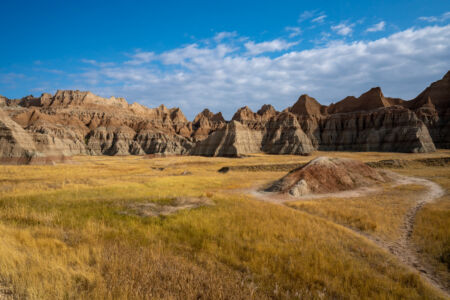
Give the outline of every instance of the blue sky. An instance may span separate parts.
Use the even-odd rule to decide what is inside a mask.
[[[229,118],[241,106],[248,105],[256,111],[263,103],[272,103],[279,111],[294,103],[299,94],[307,93],[325,104],[337,101],[348,95],[358,95],[374,86],[381,86],[385,95],[411,99],[430,83],[442,77],[450,67],[450,1],[171,1],[18,1],[1,1],[0,35],[2,42],[0,49],[0,94],[10,98],[15,98],[63,89],[90,90],[103,97],[118,96],[152,107],[162,104],[181,107],[189,119],[205,107],[222,112]]]

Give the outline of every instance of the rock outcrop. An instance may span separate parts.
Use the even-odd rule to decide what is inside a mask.
[[[271,121],[266,124],[265,133],[261,147],[264,152],[271,154],[285,154],[306,155],[314,151],[314,147],[311,141],[303,131],[295,115],[288,112],[284,112],[271,119]]]
[[[416,115],[425,123],[429,130],[432,138],[437,148],[443,148],[450,149],[450,70],[442,79],[433,83],[428,87],[414,99],[405,103],[405,107],[415,111]]]
[[[4,109],[14,121],[21,125],[33,140],[37,150],[52,156],[60,153],[65,156],[80,155],[136,155],[160,153],[165,154],[186,154],[190,149],[192,145],[190,138],[192,131],[192,125],[178,108],[169,109],[162,105],[154,110],[135,103],[130,105],[122,98],[113,97],[106,99],[95,95],[89,92],[71,91],[57,91],[56,95],[44,94],[40,97],[27,96],[19,100],[8,100],[2,101]]]
[[[233,120],[223,128],[214,132],[206,139],[196,144],[190,153],[191,155],[214,156],[235,157],[239,157],[246,154],[261,152],[261,148],[263,137],[263,132],[260,130],[253,130],[237,121]]]
[[[211,133],[215,131],[223,128],[226,124],[225,120],[220,112],[215,114],[209,110],[205,109],[200,113],[196,116],[192,124],[193,131],[192,136],[197,141],[206,139]]]
[[[265,105],[255,114],[249,107],[244,107],[238,110],[235,114],[232,121],[224,128],[213,133],[206,139],[196,144],[196,145],[190,153],[194,155],[217,156],[227,156],[238,157],[243,155],[261,152],[272,154],[290,154],[305,155],[315,150],[310,140],[303,131],[295,116],[288,112],[278,113],[271,105]]]
[[[408,109],[409,102],[401,99],[385,97],[380,88],[376,87],[371,89],[357,98],[352,96],[347,97],[340,101],[327,107],[321,105],[313,98],[303,94],[294,106],[288,109],[292,113],[296,114],[301,127],[311,141],[315,149],[327,151],[379,151],[402,152],[429,152],[437,150],[424,119],[419,116],[417,112]]]
[[[432,84],[413,100],[407,101],[397,98],[385,97],[379,87],[373,88],[358,97],[350,96],[329,106],[321,105],[316,99],[302,94],[293,106],[279,112],[270,105],[263,105],[256,113],[246,106],[239,109],[230,122],[225,121],[221,113],[213,113],[206,109],[196,116],[193,122],[189,122],[179,108],[168,108],[162,105],[156,108],[148,108],[137,103],[129,104],[122,98],[103,98],[87,92],[65,90],[57,92],[53,95],[45,93],[39,97],[27,96],[21,99],[9,99],[0,95],[0,108],[3,120],[1,141],[3,148],[0,158],[6,161],[31,161],[31,157],[66,157],[76,155],[141,155],[145,154],[225,156],[240,156],[257,152],[304,155],[316,150],[343,151],[429,152],[439,148],[450,148],[450,71],[442,79]]]
[[[386,182],[390,179],[386,173],[376,170],[361,162],[356,160],[341,158],[319,157],[305,165],[293,170],[279,180],[275,182],[265,190],[270,192],[287,193],[293,196],[301,196],[313,194],[319,194],[332,193],[341,191],[352,190],[363,187],[368,187],[377,184]]]
[[[318,149],[328,151],[340,151],[344,150],[353,151],[376,151],[399,152],[431,152],[436,150],[427,128],[423,122],[411,111],[400,106],[394,106],[367,111],[361,111],[342,114],[332,114],[321,123],[320,143]]]
[[[0,111],[0,163],[5,164],[47,164],[66,160],[63,154],[48,147],[40,146],[42,152],[38,150],[30,134],[24,130],[21,126],[9,118],[4,112]]]
[[[305,94],[304,94],[299,97],[299,98],[295,104],[287,110],[290,112],[297,115],[304,115],[314,117],[319,117],[327,114],[327,107],[322,105],[315,99]]]

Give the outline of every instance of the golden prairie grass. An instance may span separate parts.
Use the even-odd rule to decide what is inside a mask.
[[[409,175],[427,178],[441,185],[446,191],[443,197],[431,203],[426,204],[417,214],[416,223],[414,227],[413,240],[420,252],[424,261],[432,265],[437,274],[446,285],[450,289],[450,196],[448,192],[450,189],[450,171],[442,167],[433,168],[419,167],[400,171]]]
[[[400,265],[395,258],[348,230],[313,214],[331,217],[322,211],[301,211],[258,201],[237,191],[279,178],[284,172],[234,172],[219,174],[216,170],[227,165],[307,162],[311,157],[257,155],[241,159],[186,157],[143,159],[139,157],[77,157],[73,164],[50,166],[9,166],[0,168],[0,277],[18,297],[33,299],[153,299],[157,298],[192,299],[199,297],[217,299],[308,298],[439,298],[438,294],[415,274]],[[127,203],[146,202],[166,203],[179,196],[209,197],[217,205],[184,211],[165,217],[144,218],[119,213]],[[346,211],[342,220],[337,213],[330,220],[346,223],[345,218],[353,214],[362,216],[369,211],[382,211],[390,204],[388,200],[366,201],[361,200],[350,205],[336,203],[337,210]],[[368,220],[377,224],[375,232],[388,236],[396,236],[387,227],[394,228],[408,202],[402,203],[399,196],[398,208],[383,218],[378,213]],[[388,159],[393,154],[363,153],[326,153],[327,155],[351,157],[364,160]],[[402,158],[427,156],[398,154]],[[225,192],[231,189],[238,189],[235,193]],[[188,170],[192,175],[181,175]],[[440,152],[431,156],[448,154]]]
[[[417,201],[417,195],[426,192],[425,187],[411,184],[402,186],[385,186],[379,191],[364,196],[351,198],[335,198],[331,197],[315,199],[311,201],[294,201],[288,204],[288,206],[322,217],[329,219],[335,222],[378,237],[388,240],[395,240],[400,238],[400,228],[403,223],[405,215],[408,211]]]

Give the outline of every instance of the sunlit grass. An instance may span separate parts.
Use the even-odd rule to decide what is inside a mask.
[[[450,189],[450,172],[445,168],[418,168],[407,171],[403,171],[411,175],[420,176],[431,179],[442,186],[447,191],[445,195],[433,203],[426,204],[418,214],[413,234],[413,241],[417,246],[425,262],[431,264],[436,271],[437,275],[441,277],[442,282],[447,283],[447,287],[450,287],[450,196],[448,192]]]
[[[338,223],[372,235],[377,236],[386,240],[395,240],[400,238],[400,228],[403,224],[404,216],[417,200],[417,196],[426,191],[424,187],[415,185],[406,185],[402,186],[385,186],[381,190],[361,197],[347,198],[321,198],[310,201],[295,201],[288,203],[289,206],[319,216],[332,220]]]
[[[395,239],[395,229],[409,203],[400,194],[417,192],[417,187],[408,186],[401,190],[389,190],[389,194],[399,196],[392,202],[386,197],[355,199],[345,203],[343,199],[330,199],[302,208],[306,212],[255,200],[240,190],[263,184],[281,177],[285,172],[230,172],[222,175],[216,171],[224,166],[307,162],[313,157],[258,155],[241,159],[185,157],[146,159],[139,157],[76,157],[73,164],[50,166],[7,166],[0,169],[0,278],[7,282],[16,295],[36,299],[100,299],[179,298],[223,298],[260,299],[265,297],[286,298],[438,298],[437,294],[416,275],[401,266],[396,259],[373,244],[331,221],[343,223]],[[168,203],[178,196],[209,197],[216,205],[183,211],[167,217],[144,218],[120,213],[126,204],[140,202]],[[366,160],[388,159],[389,153],[325,153]],[[422,154],[413,155],[397,154],[402,158],[426,157]],[[441,152],[430,156],[448,154]],[[187,170],[192,175],[182,175]]]

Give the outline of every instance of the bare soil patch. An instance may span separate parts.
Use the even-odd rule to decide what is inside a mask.
[[[133,203],[126,205],[126,210],[121,212],[123,214],[130,215],[134,215],[142,217],[146,217],[167,216],[176,213],[181,210],[192,209],[204,206],[209,206],[214,205],[214,202],[208,198],[204,197],[199,198],[189,197],[177,197],[172,203],[168,204],[162,204],[151,202],[137,203]]]

